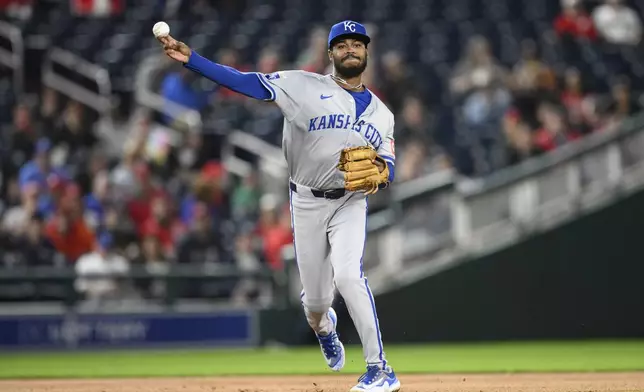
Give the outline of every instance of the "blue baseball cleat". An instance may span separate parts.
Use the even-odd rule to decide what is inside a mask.
[[[366,391],[379,392],[396,392],[400,390],[401,384],[391,367],[381,369],[377,366],[368,366],[366,372],[358,379],[358,384],[351,389],[350,392],[362,392]]]
[[[333,332],[326,336],[316,335],[320,343],[322,353],[329,367],[334,371],[339,371],[345,366],[345,352],[344,347],[339,338],[335,330],[337,325],[337,315],[333,309],[334,308],[329,308],[328,314],[333,324]]]

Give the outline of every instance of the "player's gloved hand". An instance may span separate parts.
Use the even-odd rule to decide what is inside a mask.
[[[166,54],[171,58],[175,60],[183,63],[187,63],[189,59],[192,52],[189,46],[184,43],[180,41],[175,40],[172,36],[168,35],[166,36],[156,38],[163,44],[163,48]]]
[[[368,195],[374,194],[378,191],[381,184],[389,185],[389,170],[384,159],[378,156],[375,150],[369,146],[361,146],[344,149],[341,153],[338,169],[344,172],[345,185],[345,189],[349,191],[361,191]]]

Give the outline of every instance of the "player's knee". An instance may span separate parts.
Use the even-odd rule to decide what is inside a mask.
[[[334,279],[337,288],[340,293],[343,297],[349,293],[351,293],[356,286],[363,285],[363,280],[360,276],[346,275],[337,275]]]

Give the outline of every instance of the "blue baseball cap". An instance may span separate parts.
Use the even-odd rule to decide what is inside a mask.
[[[367,33],[365,26],[359,23],[350,20],[346,20],[333,25],[330,31],[328,41],[328,47],[331,48],[334,41],[343,37],[348,36],[354,36],[358,39],[362,41],[367,45],[371,40]]]
[[[52,146],[52,145],[49,139],[45,138],[40,138],[37,142],[35,147],[36,153],[42,153],[49,152]]]
[[[101,233],[98,239],[99,246],[103,249],[106,250],[110,249],[114,241],[113,235],[108,232],[104,232],[102,233]]]

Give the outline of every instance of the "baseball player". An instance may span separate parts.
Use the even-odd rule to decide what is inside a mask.
[[[290,176],[290,202],[295,251],[303,287],[302,302],[307,320],[317,336],[327,365],[334,371],[342,369],[345,363],[345,350],[336,332],[337,316],[331,307],[335,286],[344,298],[361,340],[368,369],[350,391],[398,391],[401,385],[385,356],[374,299],[363,271],[362,262],[366,234],[367,196],[389,185],[394,180],[394,117],[390,110],[362,84],[361,76],[367,65],[369,37],[363,24],[352,21],[343,21],[332,26],[328,39],[328,55],[334,66],[332,75],[322,75],[298,70],[282,71],[271,74],[242,73],[232,68],[211,62],[193,51],[185,44],[174,39],[168,33],[157,36],[168,56],[183,63],[185,67],[221,85],[252,98],[276,103],[284,115],[283,148]]]

